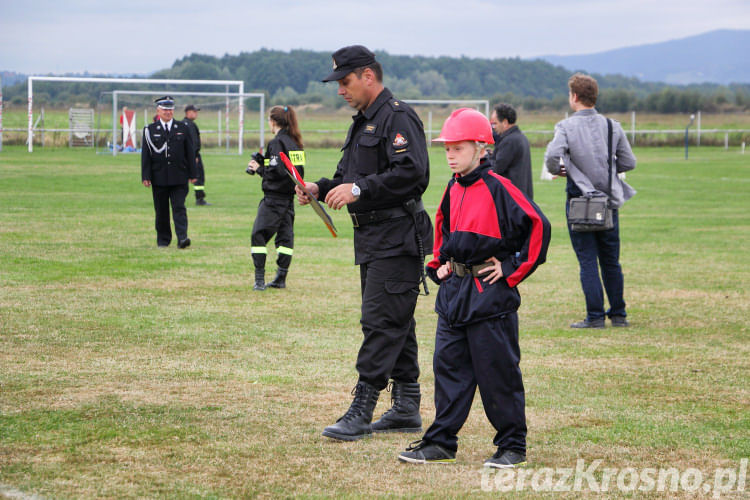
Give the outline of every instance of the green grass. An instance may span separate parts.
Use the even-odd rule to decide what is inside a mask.
[[[206,155],[207,191],[212,207],[196,208],[189,196],[190,249],[156,250],[151,193],[140,184],[139,155],[106,156],[80,150],[41,148],[29,155],[20,147],[6,147],[0,154],[2,212],[0,216],[0,497],[7,487],[52,498],[133,497],[202,498],[304,496],[428,496],[433,498],[495,496],[481,491],[481,462],[492,453],[492,431],[478,400],[460,436],[457,465],[435,468],[400,465],[394,457],[416,436],[389,435],[349,444],[327,441],[319,432],[346,411],[356,376],[354,363],[360,340],[358,270],[353,265],[352,230],[344,213],[332,214],[341,236],[332,239],[309,207],[297,208],[295,255],[286,291],[253,292],[249,234],[261,194],[258,179],[244,174],[246,157]],[[621,211],[622,258],[631,328],[581,333],[566,326],[585,314],[577,266],[564,226],[564,181],[535,182],[536,200],[553,224],[548,261],[521,287],[521,363],[526,388],[530,468],[575,467],[576,459],[603,459],[606,467],[694,467],[708,473],[717,467],[735,467],[750,451],[748,247],[750,240],[749,157],[715,148],[693,148],[688,162],[679,148],[636,149],[639,165],[626,179],[640,192]],[[434,345],[434,294],[420,298],[416,314],[423,388],[422,418],[428,426],[434,416],[431,358]],[[440,148],[431,148],[432,176],[425,203],[432,216],[449,175]],[[308,149],[307,179],[333,174],[338,150]],[[532,151],[537,179],[544,151]],[[387,408],[388,394],[383,394],[376,414]],[[515,495],[535,499],[539,494],[529,489]],[[607,496],[628,496],[613,490]]]

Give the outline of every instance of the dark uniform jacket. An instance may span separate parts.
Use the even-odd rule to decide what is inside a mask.
[[[529,143],[526,137],[516,125],[497,136],[492,158],[492,167],[495,172],[507,178],[526,195],[529,199],[533,199],[532,167]]]
[[[453,326],[462,326],[516,311],[520,304],[520,295],[515,287],[545,261],[550,238],[550,223],[538,207],[507,179],[493,172],[484,160],[478,168],[465,176],[451,178],[443,195],[435,220],[437,231],[434,247],[434,258],[428,265],[428,273],[435,280],[438,267],[451,260],[469,266],[481,264],[492,255],[502,262],[503,277],[493,284],[482,281],[485,276],[475,277],[470,274],[461,277],[452,272],[441,284],[436,301],[436,312]]]
[[[386,87],[366,110],[355,115],[342,150],[343,154],[333,179],[320,179],[317,183],[320,189],[319,199],[324,199],[328,191],[343,183],[356,183],[361,189],[360,198],[347,206],[350,213],[362,213],[403,206],[409,199],[419,200],[429,183],[429,163],[422,121],[408,105],[394,98]],[[354,232],[355,264],[363,264],[376,259],[398,256],[419,256],[417,232],[427,246],[432,239],[432,225],[426,211],[417,212],[416,227],[413,218],[407,215],[355,227]]]
[[[188,118],[184,118],[183,122],[187,127],[192,141],[196,156],[197,156],[201,148],[200,130],[196,123],[192,120]]]
[[[169,186],[187,184],[189,179],[198,177],[195,162],[195,151],[186,125],[174,119],[168,137],[160,120],[146,126],[143,133],[141,162],[142,172],[142,180],[150,180],[155,186]]]
[[[304,177],[304,152],[288,133],[286,129],[281,129],[277,134],[267,145],[264,163],[255,172],[262,177],[262,189],[265,195],[288,198],[294,196],[295,190],[295,184],[289,176],[286,168],[278,155],[281,151],[290,159],[301,176]]]

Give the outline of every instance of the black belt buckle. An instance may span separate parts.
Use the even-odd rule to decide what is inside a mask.
[[[352,220],[353,226],[355,228],[361,227],[360,226],[356,213],[350,213],[350,216]]]

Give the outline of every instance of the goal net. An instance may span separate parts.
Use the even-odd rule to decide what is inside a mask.
[[[185,118],[184,109],[188,104],[200,109],[195,121],[200,130],[201,140],[201,152],[235,154],[242,154],[243,146],[258,149],[263,147],[265,139],[265,122],[262,118],[264,114],[265,95],[258,93],[177,91],[169,91],[175,100],[174,120],[181,120]],[[124,152],[139,151],[143,128],[157,118],[154,100],[165,93],[154,91],[114,90],[100,93],[96,108],[96,145],[97,153],[107,153],[115,155]],[[135,145],[131,147],[123,140],[126,115],[131,117],[131,122],[126,125],[135,129]]]

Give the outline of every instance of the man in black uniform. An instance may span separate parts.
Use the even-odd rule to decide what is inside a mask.
[[[516,124],[517,115],[515,109],[507,104],[501,103],[494,108],[491,117],[492,130],[498,135],[492,134],[495,138],[495,145],[494,150],[490,158],[492,162],[492,167],[495,172],[507,178],[532,201],[533,199],[533,191],[531,157],[529,141]]]
[[[185,107],[185,117],[183,121],[187,126],[193,145],[195,152],[195,161],[197,172],[197,179],[194,185],[194,189],[196,201],[196,205],[203,206],[207,206],[212,205],[205,200],[205,174],[204,167],[200,153],[201,146],[200,131],[195,121],[198,115],[199,108],[191,104]]]
[[[361,321],[364,337],[356,363],[359,377],[351,407],[335,424],[325,428],[322,435],[335,439],[356,440],[375,432],[421,432],[419,373],[414,314],[424,262],[423,242],[432,242],[432,225],[420,199],[429,182],[429,164],[422,122],[413,110],[401,101],[396,100],[382,82],[382,70],[373,53],[363,46],[348,46],[333,53],[333,72],[322,81],[338,81],[338,93],[357,111],[343,147],[343,155],[332,179],[322,178],[316,183],[306,183],[307,190],[334,209],[348,208],[354,227],[355,264],[359,265],[362,297]],[[370,424],[380,391],[386,388],[389,378],[393,379],[392,406],[377,422]],[[309,202],[298,189],[298,198],[301,204]]]
[[[169,215],[170,202],[179,248],[183,249],[190,245],[190,240],[187,235],[188,223],[185,200],[189,190],[188,182],[195,183],[197,175],[194,148],[186,125],[173,119],[174,99],[169,95],[156,100],[158,120],[145,127],[143,132],[141,165],[143,186],[152,188],[155,212],[155,224],[157,235],[157,246],[166,247],[170,244],[172,237]]]

